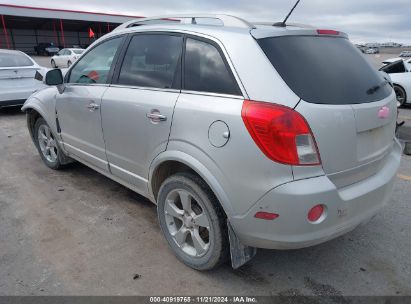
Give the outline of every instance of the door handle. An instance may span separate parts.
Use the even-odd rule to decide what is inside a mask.
[[[154,110],[150,113],[147,113],[147,118],[149,118],[152,122],[156,122],[165,121],[167,120],[167,116],[160,114],[161,113],[156,110]]]
[[[98,104],[94,103],[90,103],[87,107],[90,111],[94,111],[100,108],[100,106]]]

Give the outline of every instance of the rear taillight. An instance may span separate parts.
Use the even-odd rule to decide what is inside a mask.
[[[319,221],[322,216],[323,216],[326,209],[324,205],[320,204],[319,204],[310,209],[307,215],[307,219],[311,222],[313,223]]]
[[[242,118],[251,136],[257,145],[266,156],[272,160],[278,162],[291,165],[318,165],[321,163],[320,158],[314,137],[307,122],[299,113],[290,108],[270,103],[245,100],[242,109]]]
[[[338,35],[341,34],[337,31],[333,30],[322,29],[318,29],[317,32],[320,35]]]

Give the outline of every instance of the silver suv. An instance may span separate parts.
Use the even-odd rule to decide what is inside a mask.
[[[157,203],[159,223],[166,239],[177,258],[190,267],[201,270],[212,269],[230,257],[233,267],[239,267],[251,258],[258,248],[281,249],[300,248],[318,244],[348,232],[374,216],[389,199],[400,160],[400,146],[394,135],[396,116],[396,98],[390,83],[367,62],[343,33],[300,26],[263,25],[253,24],[238,18],[224,15],[162,17],[130,21],[95,42],[63,76],[59,69],[49,71],[45,79],[49,87],[31,96],[24,105],[30,133],[43,161],[52,169],[59,169],[73,160],[77,160]]]

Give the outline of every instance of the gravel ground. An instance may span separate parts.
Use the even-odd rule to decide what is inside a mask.
[[[177,261],[167,246],[158,228],[155,206],[140,196],[80,164],[76,164],[63,171],[53,171],[43,165],[30,139],[25,124],[25,116],[16,109],[2,109],[0,116],[0,295],[184,295],[188,294],[275,295],[279,294],[332,295],[411,295],[411,236],[410,180],[397,178],[391,203],[367,224],[340,238],[312,248],[290,251],[276,251],[260,250],[254,260],[235,272],[227,265],[213,272],[202,273],[189,269]],[[411,176],[411,157],[403,156],[400,174]],[[403,110],[403,115],[411,116],[410,110]]]

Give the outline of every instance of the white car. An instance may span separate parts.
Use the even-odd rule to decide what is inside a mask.
[[[398,56],[403,57],[411,57],[411,51],[402,51],[400,55]]]
[[[375,54],[379,53],[379,50],[376,48],[370,48],[366,50],[365,53],[366,54]]]
[[[66,48],[61,50],[55,55],[51,58],[51,65],[53,68],[64,67],[70,67],[81,55],[84,51],[84,49],[76,48]]]
[[[402,60],[406,63],[406,64],[411,65],[411,59],[405,59],[400,57],[396,57],[394,58],[389,58],[383,61],[382,63],[382,67],[397,61]]]
[[[386,73],[390,76],[399,105],[402,106],[408,103],[411,103],[411,60],[406,60],[400,59],[390,63],[379,69]]]
[[[47,71],[47,69],[40,66],[31,58],[21,51],[7,50],[0,49],[0,107],[22,105],[31,94],[45,87],[44,83],[40,79]],[[35,78],[36,73],[38,77]]]

